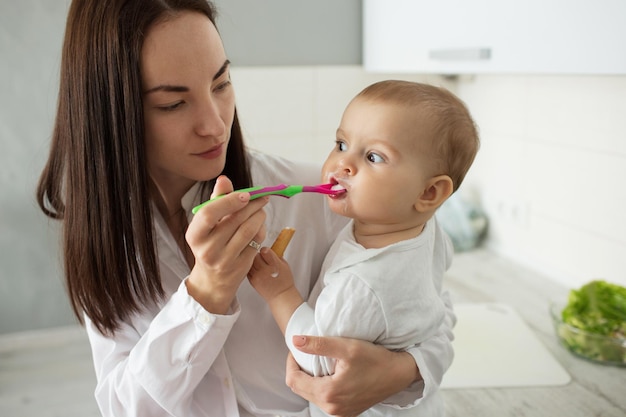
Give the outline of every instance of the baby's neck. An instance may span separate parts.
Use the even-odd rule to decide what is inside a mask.
[[[362,246],[368,249],[381,248],[401,241],[410,239],[419,236],[423,230],[426,222],[421,222],[417,224],[405,225],[375,225],[363,223],[355,220],[353,232],[355,240]]]

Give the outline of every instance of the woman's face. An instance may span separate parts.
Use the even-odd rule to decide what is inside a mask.
[[[209,180],[218,176],[224,168],[227,147],[234,115],[234,92],[230,81],[229,66],[220,36],[212,22],[202,13],[184,12],[170,19],[158,22],[148,30],[141,52],[141,70],[145,127],[145,139],[149,174],[162,193],[185,193],[196,181]]]

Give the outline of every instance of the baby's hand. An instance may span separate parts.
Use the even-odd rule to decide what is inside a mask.
[[[295,287],[294,286],[293,276],[288,264],[284,259],[279,257],[269,248],[263,247],[256,257],[248,274],[249,281],[258,293],[269,303],[275,299],[280,294]]]

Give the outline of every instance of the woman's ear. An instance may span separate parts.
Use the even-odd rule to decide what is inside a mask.
[[[453,193],[453,181],[448,175],[440,175],[430,179],[427,183],[426,187],[415,203],[415,207],[418,212],[426,212],[435,210]]]

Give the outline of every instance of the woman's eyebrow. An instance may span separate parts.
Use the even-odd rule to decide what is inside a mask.
[[[158,85],[143,92],[144,96],[145,95],[158,91],[173,92],[188,92],[189,88],[185,86],[167,85]],[[213,77],[213,81],[217,79],[224,74],[230,65],[230,61],[226,60]]]
[[[143,92],[144,95],[159,91],[172,92],[188,92],[189,88],[184,86],[166,85],[159,85]]]
[[[227,58],[220,68],[216,73],[213,78],[213,80],[215,80],[225,73],[225,72],[230,64],[230,62]]]

